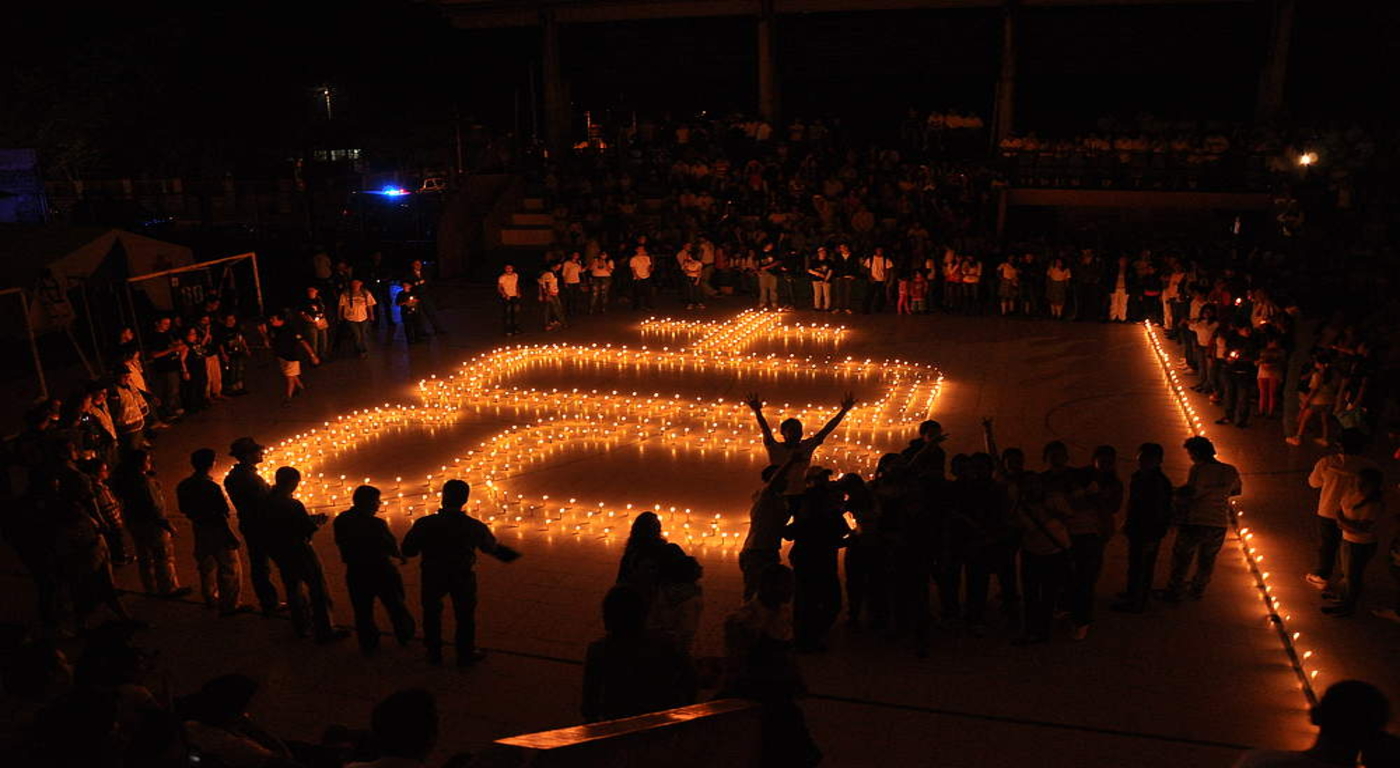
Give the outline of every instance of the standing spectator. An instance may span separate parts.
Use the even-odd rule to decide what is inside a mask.
[[[766,246],[756,265],[756,270],[758,289],[758,308],[763,309],[771,309],[775,310],[779,309],[778,288],[778,273],[779,263],[772,252],[771,245]]]
[[[240,396],[248,394],[245,381],[245,376],[247,361],[250,356],[249,346],[240,325],[239,318],[234,312],[224,313],[221,326],[215,334],[219,356],[223,365],[222,379],[224,386],[223,390],[226,395]]]
[[[231,444],[229,453],[237,462],[224,477],[224,487],[237,512],[239,531],[242,535],[249,564],[250,579],[263,614],[269,616],[278,611],[281,605],[276,589],[271,580],[267,503],[271,488],[258,472],[257,465],[263,461],[265,448],[250,437],[240,437]]]
[[[309,515],[301,501],[293,497],[301,480],[300,472],[293,467],[280,467],[275,474],[273,486],[266,501],[266,518],[268,550],[279,571],[286,595],[294,630],[299,637],[313,636],[316,642],[323,644],[347,637],[348,633],[333,626],[330,613],[331,603],[325,583],[321,562],[311,542],[314,535],[328,520],[325,514]]]
[[[770,465],[762,471],[763,487],[755,493],[749,516],[749,529],[739,554],[739,565],[742,573],[745,599],[751,598],[757,588],[760,574],[769,566],[781,564],[780,554],[784,529],[790,518],[790,513],[784,499],[788,471],[792,463],[798,460],[799,453],[793,451],[783,465]]]
[[[692,255],[688,249],[684,249],[678,254],[684,287],[684,294],[687,310],[704,308],[703,300],[704,294],[702,283],[703,279],[703,263]]]
[[[120,500],[110,486],[112,470],[110,464],[104,459],[97,458],[86,461],[83,469],[90,479],[97,510],[96,519],[99,525],[99,530],[107,547],[112,565],[119,567],[131,562],[124,536],[125,525]]]
[[[1375,527],[1384,513],[1383,489],[1384,481],[1379,469],[1367,468],[1358,473],[1357,488],[1342,498],[1337,523],[1343,534],[1344,587],[1336,603],[1322,608],[1323,613],[1336,617],[1346,617],[1352,615],[1358,606],[1363,589],[1365,572],[1378,547]]]
[[[1028,474],[1021,484],[1019,501],[1016,508],[1017,520],[1022,530],[1021,570],[1022,592],[1024,603],[1024,634],[1014,641],[1017,646],[1048,642],[1055,602],[1069,577],[1071,538],[1065,522],[1071,512],[1062,494],[1047,495],[1045,485],[1039,475]]]
[[[302,335],[309,344],[313,358],[326,359],[329,346],[329,323],[326,307],[320,295],[320,290],[315,286],[308,286],[305,291],[305,296],[298,305],[296,310],[302,327]]]
[[[632,278],[632,306],[634,310],[647,309],[653,309],[652,280],[653,267],[652,260],[645,247],[639,245],[628,263]]]
[[[1187,573],[1195,559],[1196,569],[1190,585],[1190,598],[1201,599],[1210,581],[1216,558],[1223,543],[1231,515],[1230,498],[1242,494],[1241,480],[1236,467],[1217,460],[1215,448],[1208,438],[1197,436],[1188,439],[1184,444],[1192,465],[1186,484],[1177,491],[1178,516],[1176,537],[1173,547],[1170,579],[1162,598],[1166,602],[1179,602],[1185,593]]]
[[[134,381],[135,375],[131,367],[122,366],[113,371],[117,381],[111,392],[116,402],[112,412],[119,439],[120,453],[128,452],[146,447],[145,433],[148,418],[151,414],[151,409],[144,392],[138,389]]]
[[[367,339],[368,329],[374,322],[377,303],[372,293],[365,289],[363,282],[358,279],[351,279],[347,290],[338,297],[338,313],[341,324],[347,330],[356,352],[361,359],[368,357]]]
[[[582,281],[585,268],[579,253],[575,251],[561,264],[560,273],[564,303],[564,315],[572,318],[581,312],[583,305],[583,286]]]
[[[314,364],[319,364],[319,358],[307,340],[290,325],[282,314],[278,313],[270,316],[272,348],[285,383],[283,406],[290,405],[292,398],[304,390],[305,386],[301,379],[301,358],[304,354]]]
[[[1133,287],[1133,281],[1130,275],[1131,271],[1128,257],[1124,255],[1119,257],[1116,268],[1112,271],[1110,299],[1109,304],[1109,321],[1126,322],[1129,318],[1128,312],[1129,302],[1129,293]]]
[[[543,311],[543,325],[545,331],[554,331],[566,326],[564,312],[560,299],[560,288],[556,268],[546,265],[537,278],[538,292],[537,298],[541,303]]]
[[[614,268],[614,263],[606,251],[601,251],[590,260],[588,268],[590,284],[590,301],[589,314],[605,314],[608,308]]]
[[[1127,511],[1124,530],[1128,540],[1129,557],[1126,587],[1120,599],[1112,605],[1113,610],[1138,614],[1145,610],[1152,588],[1156,562],[1161,543],[1171,522],[1172,500],[1172,484],[1160,468],[1165,455],[1162,446],[1156,443],[1145,443],[1138,449],[1138,467],[1130,481]]]
[[[997,267],[998,291],[1000,314],[1004,317],[1015,312],[1019,302],[1019,275],[1020,271],[1015,262],[1014,256],[1008,254]]]
[[[199,317],[197,324],[201,354],[203,359],[199,362],[204,365],[203,382],[204,386],[202,394],[205,402],[216,402],[224,399],[224,388],[221,353],[218,344],[218,335],[214,322],[214,315],[204,314]]]
[[[867,289],[863,304],[863,310],[864,314],[883,312],[887,303],[889,282],[895,265],[893,260],[886,256],[883,247],[876,247],[873,254],[864,260],[863,265],[867,282]]]
[[[848,244],[842,242],[837,249],[837,254],[832,263],[832,269],[833,297],[831,306],[832,312],[852,314],[852,296],[859,271],[859,264],[853,255]]]
[[[194,554],[200,579],[201,591],[206,607],[219,610],[221,617],[248,612],[249,608],[240,604],[242,574],[238,553],[239,543],[228,525],[229,506],[223,491],[210,475],[215,461],[215,451],[202,447],[191,454],[192,475],[176,485],[178,509],[192,522],[194,538]]]
[[[352,495],[353,506],[336,517],[333,524],[335,541],[346,567],[346,582],[354,615],[357,639],[363,655],[373,655],[379,648],[380,633],[375,620],[375,601],[382,602],[393,626],[395,637],[402,646],[411,642],[416,625],[406,606],[402,578],[391,558],[405,562],[396,540],[385,521],[376,514],[380,507],[380,490],[372,486],[362,485]]]
[[[435,289],[435,281],[431,281],[426,273],[426,268],[422,260],[413,260],[410,264],[409,275],[407,279],[418,302],[418,307],[421,313],[420,321],[432,325],[432,334],[444,336],[447,332],[437,312]]]
[[[422,324],[421,309],[421,300],[415,291],[411,282],[404,280],[401,284],[401,289],[395,298],[395,303],[398,308],[406,344],[415,344],[419,342],[424,332]]]
[[[160,317],[155,322],[154,331],[148,342],[154,386],[153,391],[157,398],[162,418],[167,421],[172,421],[185,413],[180,396],[181,392],[183,343],[174,331],[171,317]]]
[[[1047,271],[1046,296],[1052,319],[1063,319],[1065,305],[1068,300],[1069,289],[1072,272],[1061,257],[1054,257]]]
[[[183,342],[180,360],[181,368],[181,400],[187,412],[196,412],[206,408],[211,404],[206,396],[208,389],[206,378],[205,348],[202,342],[203,335],[195,325],[185,328],[182,336]]]
[[[119,470],[113,486],[122,502],[125,520],[132,537],[142,585],[147,594],[163,597],[180,597],[192,593],[189,587],[180,587],[176,574],[171,539],[174,529],[165,513],[165,495],[154,470],[152,454],[142,449],[131,453]]]
[[[518,312],[521,296],[519,288],[519,277],[512,264],[505,264],[501,275],[497,279],[497,292],[502,303],[503,321],[503,331],[506,336],[511,336],[520,333],[520,327],[518,321]]]
[[[405,557],[421,556],[421,602],[424,638],[429,664],[442,664],[442,603],[444,596],[452,599],[456,631],[455,645],[458,667],[470,666],[482,660],[485,655],[476,645],[476,626],[477,586],[474,567],[478,550],[505,562],[513,561],[519,554],[499,543],[485,524],[467,515],[463,509],[469,498],[470,488],[464,481],[453,479],[443,484],[441,506],[437,513],[417,519],[403,539],[402,552]]]
[[[799,651],[812,652],[825,650],[822,638],[838,617],[841,609],[841,585],[837,568],[839,550],[845,547],[849,529],[842,515],[842,493],[830,480],[831,470],[813,466],[806,471],[806,488],[799,511],[783,535],[794,542],[789,555],[796,583],[794,609],[796,646]]]
[[[1343,430],[1339,438],[1340,452],[1318,459],[1308,477],[1308,486],[1320,490],[1316,512],[1319,544],[1315,569],[1306,575],[1306,581],[1320,589],[1328,589],[1334,586],[1334,580],[1338,575],[1336,566],[1339,548],[1344,537],[1342,528],[1338,521],[1345,499],[1356,494],[1359,489],[1361,475],[1364,471],[1378,469],[1374,461],[1362,455],[1367,442],[1365,434],[1355,429]]]
[[[1314,363],[1312,372],[1308,376],[1307,390],[1300,396],[1301,405],[1296,432],[1285,439],[1288,444],[1296,446],[1301,445],[1302,439],[1312,418],[1317,417],[1320,424],[1321,436],[1314,439],[1315,443],[1324,447],[1330,445],[1331,424],[1340,386],[1339,377],[1333,363],[1333,357],[1329,352],[1320,355]]]

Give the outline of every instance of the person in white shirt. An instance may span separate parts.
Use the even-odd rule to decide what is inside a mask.
[[[1305,577],[1308,582],[1319,589],[1328,589],[1337,577],[1337,556],[1345,533],[1337,520],[1345,497],[1358,491],[1360,473],[1368,469],[1377,469],[1377,464],[1362,454],[1366,444],[1365,434],[1355,429],[1346,429],[1339,436],[1340,452],[1320,459],[1316,462],[1308,478],[1308,486],[1320,490],[1316,510],[1318,545],[1316,568]]]
[[[560,289],[558,277],[555,273],[559,266],[545,268],[537,278],[538,288],[538,299],[542,303],[543,313],[544,330],[549,331],[556,330],[565,326],[565,319],[560,298]]]
[[[652,286],[652,260],[644,246],[637,246],[634,254],[629,260],[628,265],[632,275],[632,301],[633,309],[653,309]]]
[[[1322,613],[1335,617],[1345,617],[1353,614],[1360,602],[1366,569],[1378,548],[1376,525],[1384,513],[1384,478],[1379,469],[1367,468],[1359,471],[1356,489],[1342,497],[1337,519],[1343,538],[1344,588],[1336,597],[1337,603],[1322,607]]]
[[[872,256],[868,257],[862,262],[868,281],[867,290],[863,304],[863,313],[868,314],[875,312],[881,312],[885,309],[888,299],[889,278],[894,267],[894,261],[885,255],[883,247],[876,247]]]
[[[501,275],[497,278],[497,292],[502,302],[504,334],[508,336],[515,335],[521,332],[518,321],[518,309],[521,296],[519,288],[519,277],[512,264],[505,264]]]
[[[1186,593],[1186,576],[1194,559],[1196,564],[1188,595],[1200,600],[1210,582],[1218,553],[1223,544],[1231,515],[1230,498],[1242,494],[1242,483],[1236,467],[1217,460],[1215,447],[1208,438],[1197,436],[1188,439],[1184,445],[1192,464],[1186,484],[1178,490],[1177,530],[1171,557],[1171,572],[1163,600],[1170,603],[1179,602]]]
[[[338,303],[338,314],[349,334],[357,354],[362,358],[367,358],[367,329],[374,320],[375,307],[377,303],[372,293],[365,289],[362,280],[352,279],[349,284],[348,290],[340,295]]]
[[[561,266],[560,273],[563,285],[564,312],[567,317],[575,316],[582,309],[582,277],[584,273],[585,267],[578,252],[573,252]]]
[[[605,313],[608,307],[614,263],[606,252],[600,252],[591,259],[588,268],[591,291],[589,314]]]

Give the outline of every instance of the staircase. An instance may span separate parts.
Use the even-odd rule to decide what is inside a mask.
[[[539,197],[523,197],[520,202],[520,209],[510,214],[499,230],[499,243],[504,248],[543,248],[552,245],[554,241],[554,220],[552,215],[544,210],[544,200]]]

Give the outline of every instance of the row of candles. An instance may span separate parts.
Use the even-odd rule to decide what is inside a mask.
[[[1315,650],[1303,648],[1302,632],[1291,630],[1288,625],[1292,616],[1276,595],[1271,582],[1271,571],[1265,570],[1266,555],[1256,541],[1257,533],[1244,523],[1245,512],[1242,503],[1232,499],[1233,516],[1232,521],[1241,555],[1264,606],[1266,618],[1277,635],[1289,664],[1298,679],[1300,688],[1310,706],[1317,703],[1316,686],[1320,671]],[[1193,436],[1205,436],[1204,420],[1192,404],[1185,385],[1171,363],[1171,358],[1163,343],[1156,327],[1149,321],[1144,323],[1146,338],[1160,365],[1172,394],[1187,423],[1188,429]]]
[[[523,419],[422,477],[406,481],[401,475],[381,489],[388,512],[411,517],[434,509],[439,484],[450,477],[467,480],[475,489],[473,511],[493,526],[599,536],[625,535],[633,514],[650,509],[679,526],[678,535],[692,545],[730,549],[742,540],[743,515],[735,525],[721,513],[699,512],[656,504],[646,508],[602,501],[562,503],[511,492],[505,486],[515,477],[565,451],[591,446],[610,452],[630,442],[642,446],[653,440],[671,448],[736,458],[764,451],[746,404],[634,392],[506,387],[500,383],[529,369],[558,363],[628,365],[652,372],[670,364],[744,371],[772,370],[880,379],[882,396],[853,410],[823,448],[820,460],[850,471],[871,472],[880,454],[873,443],[895,429],[908,430],[932,411],[944,379],[936,369],[903,361],[841,360],[735,354],[745,345],[789,331],[775,313],[749,311],[729,323],[699,326],[712,351],[631,349],[609,345],[513,347],[494,350],[463,364],[456,375],[420,381],[422,404],[357,410],[282,441],[270,449],[266,467],[289,465],[302,468],[304,479],[300,494],[309,507],[326,510],[346,507],[355,484],[373,484],[373,478],[327,477],[323,471],[337,456],[362,446],[370,439],[409,430],[451,425],[466,408],[507,408]],[[827,419],[834,409],[786,404],[769,418]],[[819,338],[846,333],[828,326],[808,332]]]

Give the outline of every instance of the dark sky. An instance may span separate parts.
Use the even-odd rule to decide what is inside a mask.
[[[0,146],[41,146],[48,165],[126,172],[234,168],[248,174],[275,167],[299,146],[353,143],[389,160],[411,162],[416,153],[439,151],[449,140],[454,109],[503,130],[530,129],[531,72],[538,72],[539,34],[533,29],[463,31],[451,29],[431,3],[390,0],[339,3],[245,1],[184,4],[162,8],[120,3],[37,11],[11,18],[0,62],[11,75],[0,79]],[[1243,119],[1250,116],[1268,27],[1266,3],[1248,2],[1177,6],[1029,9],[1022,20],[1019,125],[1045,131],[1074,129],[1105,113]],[[958,106],[988,114],[999,49],[999,20],[994,9],[783,16],[778,25],[781,90],[787,114],[844,114],[849,122],[878,128],[896,124],[904,109]],[[753,108],[755,36],[751,20],[734,18],[573,26],[562,30],[563,60],[574,104],[599,115]],[[1307,119],[1384,116],[1396,67],[1388,47],[1396,32],[1396,4],[1300,1],[1291,65],[1290,108]],[[322,84],[333,86],[337,121],[328,127],[318,114],[313,88]]]

